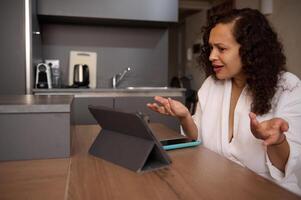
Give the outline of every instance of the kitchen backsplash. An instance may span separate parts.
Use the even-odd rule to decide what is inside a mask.
[[[166,86],[168,73],[168,32],[166,28],[156,28],[118,27],[98,26],[78,25],[44,24],[42,28],[43,59],[56,59],[60,60],[60,65],[62,73],[62,80],[64,85],[68,85],[69,69],[69,61],[70,51],[88,51],[97,53],[97,88],[104,88],[112,87],[111,80],[114,75],[121,72],[127,67],[131,67],[131,71],[127,73],[122,82],[120,82],[119,87],[136,86]]]

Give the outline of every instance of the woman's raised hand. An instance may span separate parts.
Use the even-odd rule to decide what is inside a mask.
[[[264,143],[266,146],[276,144],[281,144],[285,139],[284,131],[285,133],[289,128],[288,122],[281,118],[272,118],[272,119],[260,122],[256,119],[256,114],[255,114],[251,112],[249,115],[250,119],[250,125],[251,131],[256,138],[264,140]]]
[[[152,110],[165,115],[168,115],[180,118],[184,118],[190,115],[189,111],[188,110],[181,102],[174,100],[170,98],[166,98],[159,96],[155,96],[154,98],[157,103],[148,103],[147,106]]]

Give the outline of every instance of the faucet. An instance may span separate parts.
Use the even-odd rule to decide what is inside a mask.
[[[121,81],[124,77],[127,72],[131,70],[131,68],[129,67],[127,68],[121,73],[115,74],[112,79],[112,84],[113,88],[116,88],[117,86]]]

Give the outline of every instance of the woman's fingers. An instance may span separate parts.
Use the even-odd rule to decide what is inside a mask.
[[[263,144],[266,146],[268,146],[275,143],[277,140],[275,137],[270,136],[269,138],[268,136],[268,138],[264,140]]]
[[[283,120],[283,122],[280,127],[281,132],[287,132],[289,128],[289,125],[287,121]]]
[[[147,107],[151,109],[152,110],[156,111],[157,109],[156,110],[157,107],[153,104],[155,103],[147,103]]]
[[[177,116],[181,116],[181,112],[182,113],[186,111],[182,108],[186,106],[184,106],[177,101],[174,100],[170,98],[166,98],[159,96],[155,96],[154,98],[157,103],[150,103],[146,105],[153,110],[166,115]]]
[[[174,116],[172,115],[174,115],[172,111],[171,110],[171,109],[168,99],[160,96],[155,96],[154,98],[157,102],[161,104],[163,106],[158,106],[159,112],[163,114],[170,115]]]
[[[261,139],[265,139],[269,137],[273,131],[273,130],[268,127],[270,126],[269,123],[271,122],[267,121],[264,121],[260,123],[257,119],[257,117],[255,113],[251,112],[249,113],[250,121],[250,127],[251,131],[256,138]]]
[[[159,106],[158,104],[154,103],[148,103],[147,106],[152,110],[156,112],[158,112],[162,114],[169,115],[169,111],[168,113],[166,109],[164,106]]]
[[[171,116],[175,116],[174,112],[172,110],[171,99],[169,98],[167,99],[165,100],[167,100],[164,105],[164,106],[166,110]]]
[[[161,105],[162,112],[163,110],[164,108],[164,113],[169,115],[173,115],[172,114],[170,106],[168,99],[158,96],[154,98],[156,99],[155,100],[159,102],[162,106]]]
[[[285,137],[285,133],[279,133],[275,134],[271,134],[268,138],[264,139],[264,143],[262,143],[266,146],[272,145],[275,144],[280,144],[284,141],[286,136]]]
[[[285,132],[289,129],[289,125],[288,124],[284,119],[280,118],[275,118],[268,120],[260,122],[256,119],[256,114],[255,114],[251,112],[249,115],[250,119],[250,127],[253,134],[256,138],[264,140],[264,145],[269,146],[267,145],[277,144],[282,141],[283,141],[284,133]]]
[[[168,104],[168,99],[165,98],[160,96],[155,96],[154,99],[158,102],[163,105]]]
[[[159,110],[159,106],[155,103],[148,103],[147,106],[151,109],[158,112]]]
[[[259,133],[260,124],[256,118],[256,114],[252,112],[249,113],[250,123],[250,128],[253,134],[256,138],[261,138],[261,135]]]
[[[259,124],[258,120],[256,118],[256,114],[252,112],[249,113],[249,114],[251,126],[252,127],[256,129],[258,128]]]

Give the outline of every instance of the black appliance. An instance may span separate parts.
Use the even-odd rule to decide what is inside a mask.
[[[39,63],[36,68],[36,88],[52,88],[51,71],[51,67],[44,63]]]
[[[88,88],[89,86],[89,69],[88,65],[84,64],[78,64],[74,65],[73,83],[73,87],[84,87]]]

